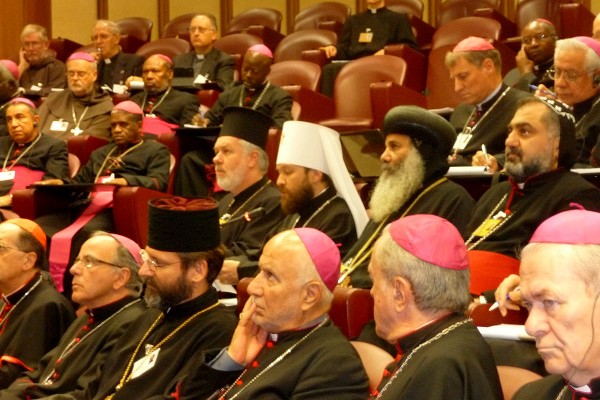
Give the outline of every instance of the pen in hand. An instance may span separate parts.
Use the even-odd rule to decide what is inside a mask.
[[[497,301],[493,303],[488,310],[489,311],[493,311],[499,308],[501,302]],[[506,294],[506,300],[511,300],[510,295],[511,291]],[[517,286],[513,291],[516,292],[520,291],[520,287]]]
[[[538,86],[532,84],[528,86],[533,90],[538,91],[544,94],[546,94],[555,98],[557,98],[557,94],[549,90],[543,89],[539,89]]]
[[[481,149],[485,159],[485,167],[484,171],[488,171],[489,169],[489,158],[485,144],[482,144]]]

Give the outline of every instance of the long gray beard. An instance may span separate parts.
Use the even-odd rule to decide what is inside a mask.
[[[384,165],[382,173],[374,189],[369,202],[371,219],[377,222],[383,221],[387,216],[401,208],[405,203],[422,185],[425,173],[425,168],[423,160],[417,149],[413,147],[410,150],[405,160],[398,165]]]

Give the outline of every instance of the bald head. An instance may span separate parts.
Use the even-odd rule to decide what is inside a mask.
[[[0,104],[1,104],[12,98],[17,90],[18,86],[18,82],[10,71],[0,62]]]
[[[266,55],[258,52],[249,50],[245,54],[241,72],[241,77],[245,86],[249,88],[255,88],[265,83],[267,75],[269,74],[272,61],[272,59]]]

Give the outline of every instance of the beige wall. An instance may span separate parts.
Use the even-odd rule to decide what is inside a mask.
[[[202,12],[211,14],[215,16],[218,22],[220,21],[220,0],[205,0],[201,2],[195,2],[188,0],[170,0],[169,15],[171,20],[172,19],[178,16],[190,13],[198,13]],[[221,27],[218,28],[221,30]]]
[[[90,0],[52,0],[52,7],[51,11],[52,17],[52,29],[53,37],[60,37],[70,39],[81,44],[87,44],[91,42],[91,30],[97,15],[96,1]]]
[[[137,0],[133,2],[121,0],[108,0],[108,19],[112,20],[116,20],[133,16],[151,19],[154,23],[152,31],[152,39],[158,38],[159,27],[156,25],[158,20],[158,2],[155,0]]]

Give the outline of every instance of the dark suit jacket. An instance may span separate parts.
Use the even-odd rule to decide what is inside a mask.
[[[231,56],[215,48],[213,48],[210,52],[205,55],[205,58],[200,70],[201,74],[208,77],[209,80],[217,83],[220,87],[223,90],[233,82],[235,63]],[[192,68],[196,53],[193,51],[188,53],[175,56],[173,60],[175,68]]]
[[[171,89],[168,95],[157,107],[153,109],[153,113],[168,123],[177,124],[181,126],[185,124],[190,124],[194,115],[198,113],[199,105],[197,97],[189,93],[179,91],[175,89]],[[144,100],[147,92],[140,92],[129,99],[144,108]]]
[[[111,58],[112,69],[112,73],[109,73],[110,69],[105,61],[98,62],[98,78],[97,80],[100,86],[107,84],[111,89],[114,84],[124,84],[129,76],[141,76],[142,68],[144,61],[144,57],[134,54],[128,54],[120,52],[117,55]]]

